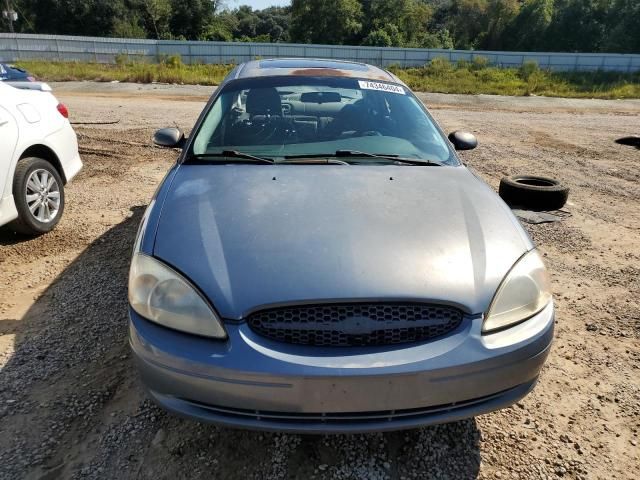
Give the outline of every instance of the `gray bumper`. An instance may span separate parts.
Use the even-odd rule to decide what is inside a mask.
[[[219,342],[182,334],[158,326],[130,312],[130,342],[145,385],[153,399],[163,407],[178,414],[205,421],[238,427],[296,432],[330,433],[393,430],[458,420],[506,407],[526,395],[533,387],[549,351],[553,335],[554,311],[551,305],[537,315],[516,327],[491,335],[481,336],[481,318],[466,318],[457,331],[441,339],[418,345],[352,349],[299,347],[271,342],[255,335],[246,325],[227,325],[229,341]]]

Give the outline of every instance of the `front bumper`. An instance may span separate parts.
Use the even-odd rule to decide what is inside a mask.
[[[160,327],[130,311],[130,342],[145,385],[154,400],[168,410],[191,418],[237,427],[294,432],[334,433],[393,430],[453,421],[485,413],[508,406],[523,397],[533,388],[551,346],[554,326],[554,308],[550,305],[539,314],[523,323],[502,332],[483,336],[481,332],[482,317],[465,318],[458,330],[442,338],[424,343],[389,347],[341,348],[300,347],[273,342],[256,335],[245,325],[226,325],[230,340],[222,342],[191,336]]]

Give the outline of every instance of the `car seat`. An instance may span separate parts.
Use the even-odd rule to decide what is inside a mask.
[[[272,87],[266,88],[254,88],[249,91],[246,98],[246,111],[250,116],[251,120],[258,116],[282,116],[282,105],[280,96],[276,89]]]

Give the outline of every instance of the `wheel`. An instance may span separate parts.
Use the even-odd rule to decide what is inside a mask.
[[[556,180],[543,177],[520,175],[508,177],[503,177],[500,183],[499,194],[508,205],[515,207],[520,207],[535,210],[556,210],[562,208],[565,204],[568,198],[569,188],[562,185]]]
[[[51,231],[58,223],[63,213],[65,201],[62,178],[52,164],[40,158],[31,157],[21,159],[16,166],[13,183],[13,195],[19,217],[10,224],[11,228],[20,233],[31,235],[40,235]]]

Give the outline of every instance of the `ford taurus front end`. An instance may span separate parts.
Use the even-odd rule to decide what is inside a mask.
[[[533,389],[553,341],[554,311],[546,270],[532,242],[502,200],[460,162],[454,150],[475,147],[474,136],[457,132],[447,139],[418,99],[394,76],[374,67],[351,63],[270,59],[238,67],[215,92],[187,140],[176,128],[157,132],[156,144],[183,149],[177,162],[169,171],[145,214],[136,241],[129,280],[130,342],[144,383],[151,397],[161,406],[180,415],[229,426],[283,431],[328,433],[394,430],[462,419],[509,406]]]

